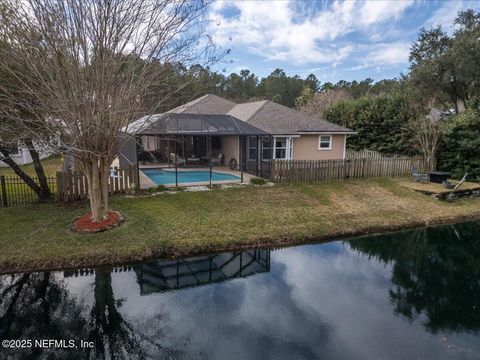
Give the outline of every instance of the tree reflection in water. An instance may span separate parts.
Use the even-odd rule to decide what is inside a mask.
[[[51,272],[4,276],[0,278],[0,339],[38,339],[40,334],[42,339],[85,339],[86,322],[81,315],[81,309],[66,289],[62,281],[59,281]],[[21,350],[17,349],[2,349],[8,358],[57,358],[68,357],[72,359],[84,358],[85,354],[81,349],[73,353],[70,349],[42,349],[38,347],[32,347]]]
[[[6,276],[0,278],[0,339],[55,339],[74,340],[78,343],[80,339],[94,342],[94,348],[72,349],[30,347],[25,349],[2,349],[8,358],[17,359],[36,358],[103,359],[144,359],[148,357],[146,353],[147,349],[152,351],[160,357],[171,356],[174,352],[162,348],[160,344],[136,331],[123,317],[119,311],[122,301],[115,299],[112,286],[111,268],[104,268],[95,270],[93,289],[93,295],[91,312],[84,308],[68,291],[64,280],[48,272]]]
[[[413,231],[359,239],[349,242],[350,246],[356,250],[374,257],[393,266],[392,277],[393,286],[390,290],[390,297],[395,307],[395,312],[412,321],[421,315],[426,316],[425,327],[432,333],[443,331],[465,331],[476,332],[480,331],[480,308],[479,304],[480,294],[480,234],[476,233],[477,226],[473,224],[458,224],[447,227],[426,228]]]
[[[149,327],[139,326],[135,327],[125,319],[120,310],[124,300],[115,297],[112,285],[112,273],[125,270],[131,272],[131,267],[119,268],[104,267],[93,270],[85,269],[66,271],[62,274],[49,272],[0,276],[0,339],[34,339],[75,340],[78,346],[80,340],[93,342],[94,348],[65,349],[32,347],[21,349],[0,349],[10,358],[23,358],[116,359],[176,358],[184,356],[182,352],[162,346],[159,340],[165,332],[166,314],[160,313],[150,320],[156,324],[154,339],[141,330]],[[140,287],[139,292],[143,295],[208,284],[270,271],[270,250],[248,250],[239,252],[223,253],[174,261],[161,259],[135,265],[134,270]],[[93,280],[92,287],[93,293],[90,298],[80,299],[70,292],[69,281],[76,281],[79,275],[83,279]]]
[[[91,349],[90,358],[108,359],[109,358],[116,359],[120,358],[143,359],[145,355],[140,345],[139,340],[130,324],[124,320],[118,309],[122,303],[121,301],[116,301],[113,292],[111,274],[112,269],[108,268],[103,268],[95,270],[94,295],[94,299],[89,321],[88,340],[94,342],[95,347]]]

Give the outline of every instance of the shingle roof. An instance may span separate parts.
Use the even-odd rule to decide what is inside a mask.
[[[235,102],[228,100],[212,94],[208,94],[199,98],[182,105],[169,111],[171,113],[180,113],[203,114],[220,114],[224,115],[228,113],[231,109],[237,105]]]
[[[248,123],[264,130],[268,133],[282,135],[310,132],[341,133],[354,133],[352,130],[305,113],[268,100],[257,102],[241,104],[236,106],[228,113]]]
[[[163,114],[158,114],[150,116],[146,116],[132,124],[129,128],[129,133],[139,135],[174,135],[178,134],[183,135],[267,135],[266,132],[256,127],[230,115],[222,114],[202,114],[180,113],[167,113]]]
[[[131,133],[139,133],[162,118],[166,115],[182,114],[191,121],[196,116],[200,119],[207,120],[209,115],[211,120],[215,119],[215,115],[220,115],[229,116],[238,121],[238,119],[251,125],[257,130],[262,130],[270,134],[277,135],[286,135],[306,133],[356,133],[349,129],[305,113],[268,100],[237,104],[234,102],[212,94],[208,94],[176,108],[164,114],[158,114],[145,117],[131,124],[127,131]]]
[[[263,101],[251,102],[239,104],[233,108],[227,113],[238,118],[244,121],[247,121],[254,116],[256,112],[260,110],[267,102],[266,100]]]

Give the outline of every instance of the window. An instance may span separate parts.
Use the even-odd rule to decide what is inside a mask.
[[[292,157],[292,148],[293,142],[291,137],[278,137],[274,138],[274,159],[291,159]]]
[[[275,159],[286,159],[287,157],[287,138],[279,138],[281,137],[273,139],[275,140]]]
[[[319,150],[331,150],[332,139],[331,135],[320,135],[319,138]]]
[[[255,136],[251,136],[249,137],[248,146],[248,159],[251,160],[256,160],[257,158],[257,137]]]

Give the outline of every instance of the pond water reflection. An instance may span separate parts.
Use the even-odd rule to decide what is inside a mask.
[[[95,358],[141,359],[145,358],[196,359],[480,359],[480,223],[468,223],[313,245],[307,245],[271,251],[264,249],[225,253],[178,260],[160,259],[125,267],[10,275],[0,276],[0,339],[56,339],[93,341],[92,349],[43,349],[36,347],[21,350],[0,348],[0,358],[65,358],[74,359]]]

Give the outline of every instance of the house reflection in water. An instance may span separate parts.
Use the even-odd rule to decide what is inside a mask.
[[[194,257],[174,260],[160,259],[133,266],[140,288],[140,294],[142,295],[203,285],[241,277],[245,277],[259,273],[270,271],[270,254],[271,250],[265,249],[252,250],[220,253],[206,256]]]

